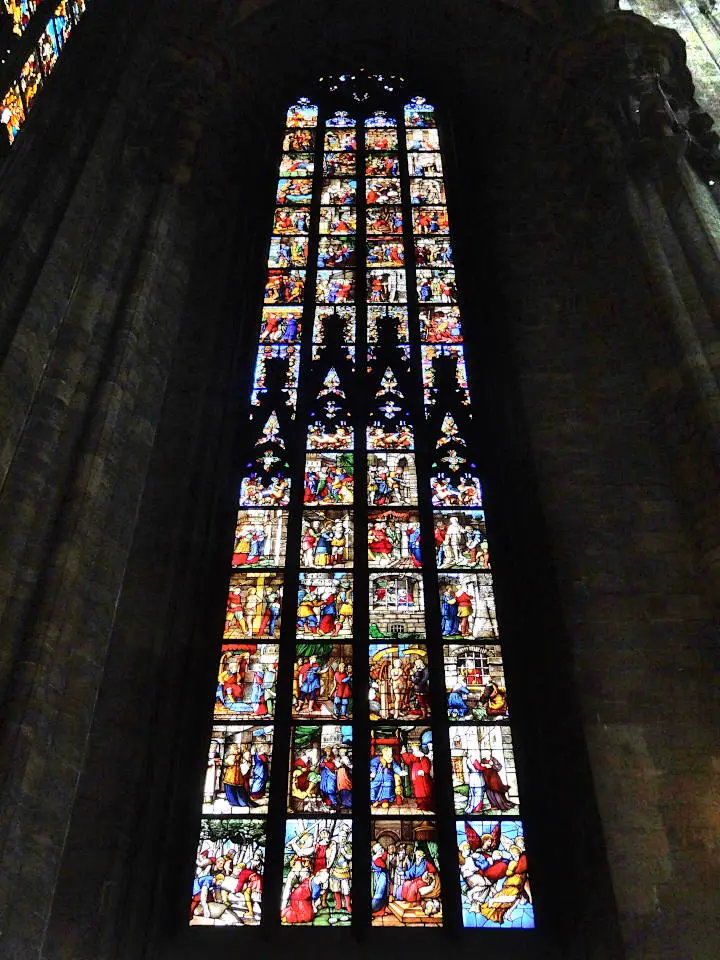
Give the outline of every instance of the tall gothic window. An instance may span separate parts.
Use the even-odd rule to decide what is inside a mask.
[[[534,921],[502,654],[502,629],[496,617],[486,525],[466,358],[444,178],[441,124],[429,102],[405,93],[400,77],[323,78],[319,103],[302,98],[288,109],[268,251],[267,274],[249,396],[246,467],[241,481],[225,626],[221,641],[190,922],[199,925],[533,928]]]

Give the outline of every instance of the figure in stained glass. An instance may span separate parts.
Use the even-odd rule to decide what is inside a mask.
[[[453,266],[453,252],[449,238],[442,236],[417,236],[415,240],[415,250],[416,262],[418,266],[431,265],[440,267]]]
[[[355,174],[356,170],[356,156],[352,153],[325,153],[323,156],[323,173],[326,178],[334,177],[351,176]]]
[[[240,715],[272,717],[274,709],[279,649],[276,643],[249,644],[231,643],[223,645],[219,668],[214,715],[215,720],[239,719]]]
[[[420,540],[420,527],[419,516],[416,510],[391,509],[393,510],[370,510],[368,516],[368,565],[375,568],[394,569],[412,569],[421,567]]]
[[[273,728],[266,726],[254,726],[238,724],[227,724],[214,727],[211,736],[211,744],[215,746],[217,759],[214,787],[210,801],[206,792],[203,804],[203,814],[267,813],[268,804],[269,782]],[[205,792],[209,785],[206,779]]]
[[[253,472],[242,478],[239,496],[239,505],[252,507],[269,506],[285,506],[289,505],[290,489],[290,478],[281,471],[274,473],[270,473],[273,463],[269,463],[264,456],[257,459],[262,472]],[[271,457],[272,462],[277,462],[277,458]]]
[[[435,123],[434,107],[421,97],[415,97],[409,103],[405,105],[404,110],[405,123],[407,127],[435,127]]]
[[[313,127],[317,125],[318,107],[310,102],[307,98],[301,98],[298,102],[290,107],[287,112],[286,126],[291,128],[302,127]]]
[[[20,78],[20,86],[24,96],[26,108],[29,110],[34,99],[42,86],[42,72],[39,59],[35,53],[31,53],[22,68]]]
[[[367,244],[366,265],[372,267],[380,267],[384,266],[395,267],[400,267],[404,265],[404,251],[402,241],[392,237],[378,237]]]
[[[400,181],[396,178],[368,178],[366,181],[366,201],[368,205],[383,204],[399,204],[401,199],[400,190]]]
[[[312,151],[315,143],[315,134],[314,130],[308,129],[296,129],[287,131],[283,143],[283,151]]]
[[[413,643],[371,643],[369,651],[369,666],[370,680],[369,701],[370,719],[375,720],[415,720],[428,718],[430,712],[429,701],[429,676],[426,646]]]
[[[448,699],[448,714],[451,719],[491,722],[507,720],[508,716],[507,694],[500,645],[452,644],[444,646],[445,680]]]
[[[355,179],[324,179],[322,185],[320,202],[324,205],[353,205],[355,202],[357,183]]]
[[[442,906],[437,837],[433,822],[379,818],[372,822],[371,857],[372,926],[438,926],[442,924]]]
[[[407,292],[405,270],[368,269],[366,278],[367,288],[367,300],[371,303],[379,302],[396,303],[405,303],[407,299]]]
[[[317,264],[319,268],[340,267],[351,267],[355,265],[355,239],[335,237],[323,237],[319,243]]]
[[[354,207],[332,206],[320,207],[320,224],[319,231],[321,235],[330,234],[354,234],[356,231],[356,210]]]
[[[197,855],[190,914],[190,925],[229,926],[252,926],[260,924],[266,829],[264,819],[234,818],[213,818],[202,819]]]
[[[277,510],[251,510],[243,509],[238,512],[232,563],[234,567],[248,567],[252,566],[257,568],[282,566],[284,562],[286,542],[287,511]]]
[[[463,475],[458,479],[448,477],[441,472],[437,477],[431,477],[431,499],[433,506],[482,506],[482,493],[479,479],[468,474]],[[462,460],[456,466],[450,465],[450,469],[455,470],[466,461]]]
[[[324,140],[324,149],[329,152],[332,151],[355,152],[356,148],[356,137],[354,128],[339,129],[335,128],[326,130]]]
[[[269,308],[265,307],[262,312],[261,327],[259,340],[274,343],[294,343],[299,339],[301,328],[302,309],[287,307],[279,307]]]
[[[17,84],[12,84],[0,103],[0,121],[6,128],[9,140],[12,144],[26,118],[21,98]]]
[[[432,739],[431,729],[426,726],[387,726],[374,726],[371,731],[370,788],[370,799],[372,811],[375,815],[388,815],[433,813],[435,807],[434,792]]]
[[[366,130],[365,138],[367,150],[378,151],[397,150],[398,146],[398,138],[396,129],[381,128]]]
[[[384,234],[393,235],[398,235],[402,234],[403,228],[403,221],[402,208],[399,206],[375,206],[367,210],[366,218],[367,232],[370,235],[380,235]]]
[[[518,813],[518,793],[511,737],[509,727],[498,725],[482,726],[467,725],[449,727],[455,810],[459,814],[479,814],[485,812]]]
[[[353,453],[317,453],[307,452],[304,480],[304,502],[306,506],[351,504],[353,500]]]
[[[426,406],[434,405],[438,390],[438,370],[444,383],[450,386],[453,378],[455,382],[455,389],[462,404],[468,406],[470,400],[463,346],[458,344],[446,345],[434,345],[422,344],[421,349],[421,359],[423,376],[424,398]]]
[[[408,170],[411,177],[441,177],[443,173],[441,154],[437,153],[408,153]]]
[[[311,568],[351,566],[353,555],[353,534],[352,515],[348,510],[305,510],[303,514],[300,543],[300,552],[301,566]]]
[[[312,153],[297,153],[293,152],[284,155],[281,160],[279,171],[279,176],[282,178],[290,177],[311,178],[314,171],[314,159]]]
[[[265,290],[265,304],[284,304],[301,303],[303,299],[306,270],[289,270],[289,271],[269,269]]]
[[[350,820],[334,819],[306,819],[288,820],[286,825],[281,916],[283,925],[345,926],[350,924],[352,911],[351,898],[352,868],[352,824]]]
[[[273,638],[279,635],[283,579],[281,575],[258,572],[233,573],[230,578],[224,637],[228,639],[255,638]]]
[[[396,154],[368,154],[366,158],[366,173],[367,177],[388,177],[397,178],[399,175],[399,160]]]
[[[410,189],[411,203],[418,205],[433,205],[444,204],[446,199],[444,184],[442,180],[425,178],[415,178],[410,181]]]
[[[335,114],[327,119],[326,124],[329,127],[354,127],[356,122],[346,111],[342,110],[340,111],[336,111]]]
[[[352,635],[353,607],[352,573],[338,573],[324,574],[313,572],[300,572],[299,579],[297,615],[297,637],[315,636],[328,638],[337,637],[345,638]]]
[[[310,207],[299,207],[295,208],[287,207],[280,207],[275,210],[273,233],[282,234],[307,234],[309,230],[310,212]]]
[[[471,638],[497,638],[497,624],[491,576],[489,573],[459,573],[455,574],[443,573],[438,578],[441,603],[441,630],[443,637],[460,639]]]
[[[349,813],[352,808],[352,726],[325,725],[295,726],[292,730],[288,806],[289,813]]]
[[[393,424],[377,420],[367,427],[367,445],[369,449],[382,450],[390,450],[395,449],[414,450],[414,436],[412,427],[403,420]]]
[[[293,717],[298,719],[309,718],[328,718],[345,719],[351,717],[353,708],[352,645],[343,643],[301,642],[296,645],[296,654],[293,677]]]
[[[422,235],[445,234],[449,234],[449,225],[447,213],[447,208],[442,206],[413,206],[412,211],[413,233]]]
[[[456,825],[458,854],[461,885],[463,926],[479,928],[496,928],[500,927],[530,929],[534,927],[534,914],[529,883],[524,831],[521,820],[459,820]]]
[[[482,569],[490,569],[489,551],[485,527],[485,515],[483,510],[451,511],[434,511],[434,533],[438,568],[471,567]]]
[[[459,343],[463,340],[459,309],[455,306],[434,306],[420,309],[421,333],[422,342],[433,344],[438,343]]]
[[[308,242],[305,236],[272,236],[268,259],[268,266],[272,268],[304,267],[307,263]]]
[[[368,453],[368,504],[374,506],[405,506],[417,504],[417,484],[414,455],[395,452],[377,453]]]
[[[317,270],[316,302],[331,304],[352,302],[355,298],[355,273],[351,270]]]
[[[407,151],[418,151],[437,152],[440,148],[437,130],[433,129],[414,129],[408,131],[406,135]]]
[[[432,301],[443,303],[457,303],[457,295],[454,270],[444,269],[435,269],[431,270],[419,269],[416,273],[417,296],[421,303]]]

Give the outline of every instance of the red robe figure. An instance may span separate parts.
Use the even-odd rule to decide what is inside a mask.
[[[403,762],[409,767],[413,794],[416,799],[417,807],[421,810],[433,810],[433,781],[431,773],[431,760],[423,754],[420,748],[415,746],[412,753],[405,752],[401,754]]]

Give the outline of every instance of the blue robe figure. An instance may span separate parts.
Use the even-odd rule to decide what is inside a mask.
[[[371,862],[372,874],[372,903],[371,908],[373,914],[382,914],[387,906],[389,900],[390,888],[389,880],[386,865],[387,854],[385,850],[376,845],[373,849],[373,853]]]
[[[469,711],[467,704],[467,698],[471,694],[464,682],[458,681],[449,694],[448,699],[448,711],[450,715],[458,719],[463,719]]]
[[[331,548],[332,534],[323,530],[319,535],[316,546],[314,560],[316,566],[324,566],[328,565],[328,559],[331,552]]]
[[[268,776],[267,765],[268,761],[266,755],[255,750],[253,757],[253,763],[250,775],[250,794],[253,799],[259,799],[264,795]]]
[[[371,803],[375,804],[386,803],[394,803],[396,796],[395,775],[402,775],[403,771],[396,761],[378,756],[373,756],[370,762],[370,787]]]
[[[454,594],[448,589],[443,592],[441,599],[441,614],[442,618],[441,625],[441,631],[443,636],[447,636],[454,635],[459,633],[459,622],[457,610],[457,604]]]
[[[420,567],[421,565],[420,540],[420,530],[416,529],[409,534],[408,541],[408,548],[410,556],[413,560],[415,566]]]
[[[321,774],[320,789],[322,796],[328,806],[338,807],[337,784],[337,775],[335,761],[331,758],[323,758],[320,763]]]

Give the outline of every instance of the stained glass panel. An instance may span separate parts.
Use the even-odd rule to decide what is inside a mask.
[[[370,787],[371,810],[376,815],[396,816],[433,813],[435,806],[435,792],[432,741],[432,732],[430,726],[376,725],[371,730]]]
[[[353,710],[353,690],[352,669],[353,659],[352,644],[342,643],[313,642],[309,641],[297,643],[293,674],[293,719],[351,719]]]
[[[352,911],[351,898],[352,870],[352,823],[349,819],[289,819],[286,825],[281,920],[284,925],[309,924],[315,926],[346,926],[350,924]]]
[[[255,726],[231,723],[216,726],[212,731],[208,763],[208,777],[206,781],[202,814],[215,814],[266,813],[268,806],[273,730],[272,726]],[[215,766],[215,777],[211,784],[210,771],[210,758]]]
[[[491,575],[487,573],[471,573],[442,573],[438,575],[441,603],[441,629],[443,637],[463,639],[468,638],[496,638],[498,634]]]
[[[309,568],[344,567],[352,565],[353,553],[353,531],[352,514],[346,510],[304,510],[302,520],[300,551],[301,565]]]
[[[369,699],[371,720],[412,720],[425,719],[430,715],[429,692],[429,677],[427,647],[422,643],[370,643],[369,648],[369,668],[370,682]]]
[[[503,725],[496,724],[483,726],[468,725],[450,727],[449,731],[453,777],[453,786],[455,809],[458,814],[479,814],[485,812],[507,813],[511,815],[518,812],[518,792],[510,728]]]
[[[291,734],[290,772],[288,803],[288,812],[308,814],[350,813],[352,806],[352,727],[348,725],[322,724],[316,725],[293,726]]]
[[[262,572],[246,573],[233,573],[230,579],[224,638],[228,639],[259,638],[273,638],[279,635],[283,576]]]
[[[304,501],[307,506],[352,504],[353,500],[353,475],[354,465],[353,454],[348,452],[336,453],[309,453],[306,458],[304,482]]]
[[[442,926],[442,906],[437,833],[434,822],[426,820],[396,819],[382,817],[371,821],[371,897],[373,926],[407,927]]]
[[[242,644],[237,642],[223,645],[219,668],[214,713],[214,720],[236,720],[254,717],[272,718],[276,699],[276,687],[279,653],[279,645],[272,643]]]
[[[481,645],[477,644],[453,644],[444,646],[445,680],[448,699],[448,714],[451,719],[490,722],[508,720],[507,694],[500,646],[496,644]]]
[[[484,511],[480,510],[454,511],[434,511],[434,527],[437,564],[439,569],[454,567],[486,569],[490,568],[489,550],[486,533]]]
[[[413,569],[421,567],[420,538],[420,526],[419,515],[416,510],[393,509],[370,510],[368,514],[368,564],[370,568],[396,569],[400,568]]]
[[[232,563],[233,567],[246,567],[265,568],[283,566],[285,557],[286,541],[287,510],[251,510],[243,509],[238,512]]]
[[[485,928],[509,928],[532,929],[535,925],[533,908],[528,879],[526,850],[523,824],[518,820],[469,820],[457,821],[456,828],[462,900],[462,918],[464,927]]]
[[[367,454],[368,472],[368,504],[372,506],[412,506],[417,503],[417,477],[415,471],[415,458],[413,454],[392,452],[384,453],[377,452]]]
[[[352,636],[353,608],[353,581],[352,574],[347,572],[335,573],[301,572],[299,576],[299,583],[297,613],[297,637],[315,636],[328,638],[337,637],[345,638]]]
[[[195,874],[190,912],[190,924],[212,926],[254,926],[260,924],[262,904],[262,891],[265,860],[266,825],[264,819],[213,818],[201,820],[200,837],[197,850]]]

